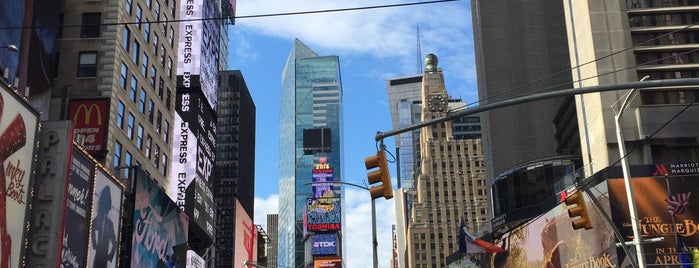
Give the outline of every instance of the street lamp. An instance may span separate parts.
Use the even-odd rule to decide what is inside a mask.
[[[645,258],[642,243],[642,237],[639,226],[638,214],[630,181],[629,168],[628,160],[626,157],[625,142],[623,136],[623,131],[620,125],[621,116],[629,104],[629,100],[636,90],[636,88],[632,88],[627,93],[618,111],[615,111],[615,126],[620,158],[622,169],[627,199],[634,238],[633,240],[636,251],[636,259],[639,267],[642,268],[646,267]],[[649,76],[645,76],[639,81],[643,81],[649,78]],[[612,105],[612,109],[614,110],[614,105]]]
[[[372,245],[373,253],[373,267],[376,268],[378,267],[378,260],[377,249],[378,243],[376,233],[376,217],[375,200],[373,197],[371,200],[371,209],[372,231],[372,241],[373,247]],[[363,189],[371,192],[371,189],[365,186],[360,185],[352,183],[340,181],[319,181],[315,182],[304,183],[305,185],[322,184],[341,184],[348,185]]]

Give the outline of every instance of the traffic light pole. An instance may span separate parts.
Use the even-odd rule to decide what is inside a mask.
[[[566,89],[529,95],[486,104],[454,112],[447,112],[446,116],[429,120],[402,128],[385,132],[376,132],[375,141],[381,141],[385,138],[393,136],[410,131],[462,117],[486,111],[536,101],[554,98],[571,96],[581,94],[638,88],[681,86],[699,85],[699,78],[682,78],[680,79],[669,79],[642,81],[605,85]]]

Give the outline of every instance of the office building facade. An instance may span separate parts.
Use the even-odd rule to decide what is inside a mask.
[[[167,185],[170,170],[176,75],[175,71],[177,56],[178,24],[165,22],[180,19],[177,1],[132,0],[97,2],[88,5],[81,1],[62,1],[60,6],[61,14],[60,25],[83,25],[79,27],[60,27],[56,49],[58,53],[57,75],[53,80],[49,120],[68,119],[80,124],[72,118],[81,106],[96,107],[85,112],[102,114],[102,118],[86,123],[98,132],[85,134],[77,138],[93,156],[106,166],[111,168],[119,166],[125,167],[138,165],[162,186]],[[127,178],[133,170],[127,168],[112,171]]]
[[[420,154],[420,167],[416,182],[416,193],[407,233],[408,245],[409,267],[442,267],[446,265],[446,257],[458,250],[458,241],[461,219],[474,234],[489,224],[490,215],[488,207],[484,160],[482,152],[481,139],[454,140],[452,121],[446,122],[424,127],[421,131],[419,144]],[[445,116],[449,109],[448,97],[441,68],[437,68],[437,57],[431,54],[426,58],[426,66],[422,82],[422,121],[429,120]]]
[[[266,223],[267,221],[267,234],[269,240],[267,244],[267,261],[268,267],[278,267],[278,214],[267,214]]]
[[[312,196],[311,175],[316,163],[325,158],[333,171],[334,181],[342,181],[343,177],[341,156],[342,152],[342,87],[338,56],[319,56],[297,38],[289,56],[282,75],[282,88],[280,114],[280,151],[279,206],[278,265],[285,267],[296,267],[309,261],[305,258],[304,243],[306,236],[304,230],[304,209],[307,204],[307,199]],[[305,148],[305,143],[318,145]],[[340,189],[339,193],[341,200],[343,195]],[[319,134],[313,138],[311,133]],[[329,141],[323,137],[329,137]]]
[[[474,42],[479,100],[481,104],[493,103],[515,97],[543,92],[572,88],[572,77],[568,69],[571,65],[568,55],[568,45],[564,20],[563,1],[529,1],[525,2],[501,0],[490,1],[471,0],[474,31]],[[489,181],[493,179],[508,168],[533,160],[563,154],[579,154],[578,142],[570,143],[570,133],[577,132],[576,123],[577,119],[556,121],[557,115],[566,113],[566,109],[574,109],[572,105],[564,105],[566,98],[558,98],[496,109],[483,113],[483,143]]]
[[[694,78],[699,76],[697,29],[694,27],[699,3],[683,1],[621,1],[602,6],[589,5],[585,3],[565,2],[565,22],[569,29],[568,35],[571,66],[581,65],[586,62],[594,62],[572,71],[573,79],[585,81],[574,85],[581,87],[638,81],[647,76],[647,80]],[[699,109],[696,102],[699,97],[699,89],[695,86],[674,87],[641,89],[624,112],[620,122],[629,156],[627,158],[630,164],[674,163],[699,161],[699,122],[695,119]],[[589,140],[591,146],[582,148],[590,158],[584,158],[591,174],[618,162],[619,158],[614,115],[618,113],[620,104],[628,90],[587,94],[575,98],[579,114],[587,114],[587,121],[579,120],[579,125],[586,125],[587,132],[580,132],[583,141]]]
[[[215,267],[230,267],[233,262],[233,248],[235,237],[234,231],[230,226],[235,223],[235,199],[237,198],[247,214],[254,218],[254,185],[256,110],[254,102],[241,72],[236,70],[233,71],[224,71],[219,73],[219,82],[217,120],[217,143],[215,176],[212,182],[212,191],[217,205]]]

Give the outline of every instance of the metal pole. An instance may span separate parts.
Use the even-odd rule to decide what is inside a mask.
[[[642,235],[640,231],[638,213],[635,202],[634,194],[630,180],[629,167],[628,159],[626,155],[625,143],[623,135],[623,131],[620,125],[621,116],[629,104],[629,100],[635,92],[636,88],[631,88],[620,106],[618,113],[615,113],[615,122],[617,141],[619,149],[619,152],[626,191],[627,200],[629,208],[630,219],[634,236],[633,240],[636,251],[636,258],[638,263],[638,267],[642,268],[646,268],[645,256],[643,250],[642,239]],[[641,78],[641,82],[648,78],[648,76]]]
[[[375,199],[371,199],[372,219],[372,241],[373,247],[372,245],[373,251],[373,266],[374,268],[378,268],[378,260],[377,249],[378,243],[376,233],[376,226],[375,205]]]

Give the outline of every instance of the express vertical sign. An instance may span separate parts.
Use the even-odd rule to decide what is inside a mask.
[[[106,149],[106,139],[107,135],[109,99],[102,98],[96,99],[76,99],[70,100],[69,107],[69,115],[74,127],[73,130],[74,139],[83,146],[83,148],[93,156],[97,156],[103,154]]]

